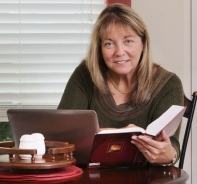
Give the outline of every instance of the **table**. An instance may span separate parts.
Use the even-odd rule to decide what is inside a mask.
[[[35,183],[53,183],[82,184],[148,184],[172,184],[176,183],[182,184],[186,184],[186,182],[189,177],[187,173],[183,170],[176,167],[170,166],[167,167],[147,165],[146,167],[136,168],[99,168],[90,168],[92,169],[83,168],[83,170],[73,165],[75,163],[75,159],[71,156],[65,156],[59,153],[66,153],[71,150],[69,149],[73,148],[72,144],[70,148],[68,143],[62,147],[65,149],[60,149],[57,147],[53,148],[52,144],[57,144],[57,142],[47,141],[46,145],[50,147],[51,152],[49,158],[47,153],[45,154],[42,159],[21,160],[18,155],[25,151],[24,153],[34,155],[34,150],[25,150],[14,148],[8,148],[13,146],[14,142],[6,142],[0,144],[0,152],[5,155],[0,155],[0,161],[1,165],[0,172],[0,182],[1,184],[5,183],[8,184],[8,180],[14,183],[21,183],[22,181],[26,183],[31,183],[34,181],[38,181]],[[25,172],[29,169],[36,171],[33,175]],[[12,173],[12,171],[20,171],[21,169],[24,171],[21,173]],[[48,173],[43,173],[38,170],[46,169]],[[53,171],[49,169],[54,169],[57,171]],[[12,155],[16,154],[14,158]],[[53,157],[50,157],[52,153]],[[60,148],[63,146],[61,144]],[[68,150],[64,148],[69,148]],[[42,166],[44,168],[39,168]],[[64,163],[62,166],[62,162]]]
[[[40,181],[36,181],[36,183],[42,183],[44,182],[45,184],[50,183],[50,184],[54,183],[77,184],[163,184],[173,184],[177,183],[182,184],[186,184],[186,182],[189,176],[188,175],[184,170],[171,166],[167,167],[157,166],[147,166],[149,167],[141,168],[137,169],[125,168],[97,169],[89,169],[83,168],[83,173],[79,175],[72,177],[72,179],[61,179],[55,180],[54,181],[54,177],[58,177],[55,173],[51,173],[55,176],[51,178]],[[16,179],[7,181],[3,180],[2,181],[0,177],[0,182],[1,184],[16,183],[23,183],[25,182],[18,178],[13,177]],[[29,179],[28,178],[28,183],[35,183],[35,181],[29,181]],[[76,167],[77,168],[81,170],[80,168]],[[63,176],[62,174],[61,177]]]
[[[173,184],[177,183],[182,184],[186,184],[186,182],[189,177],[187,173],[183,170],[176,167],[171,166],[167,167],[157,166],[150,166],[146,168],[136,169],[130,169],[126,168],[118,169],[83,169],[83,174],[80,179],[78,179],[75,181],[69,181],[64,183],[71,184],[76,184],[74,183],[81,184],[163,184],[161,183],[169,184]]]

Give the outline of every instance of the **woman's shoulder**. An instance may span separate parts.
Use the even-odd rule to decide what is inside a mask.
[[[154,80],[158,80],[158,78],[162,80],[162,81],[166,81],[167,82],[169,80],[178,81],[176,82],[181,82],[180,78],[176,75],[176,73],[170,71],[157,64],[154,64],[154,68],[153,66],[155,73],[154,71],[154,76],[153,78]]]
[[[88,71],[88,69],[86,65],[86,61],[84,60],[82,60],[76,68],[76,70],[82,71],[80,70],[84,71]]]
[[[92,86],[93,84],[90,73],[86,65],[85,60],[83,60],[75,69],[71,76],[72,81],[74,80],[76,82],[81,84],[86,85]]]
[[[90,73],[88,69],[84,60],[82,62],[78,64],[78,65],[75,69],[72,75],[73,76],[74,75],[76,77],[80,77],[85,76],[83,77],[89,78],[90,77]]]
[[[183,90],[183,88],[181,80],[174,72],[169,71],[166,69],[158,65],[157,64],[157,69],[153,78],[153,86],[152,91],[155,95],[154,96],[162,91],[168,91],[174,89],[181,91]]]
[[[159,65],[155,64],[154,67],[156,68],[155,77],[153,78],[158,78],[158,76],[159,76],[164,79],[167,78],[169,80],[171,80],[175,82],[181,82],[181,80],[176,73],[170,71],[166,69]]]

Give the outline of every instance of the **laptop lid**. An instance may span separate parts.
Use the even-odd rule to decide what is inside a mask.
[[[74,157],[77,161],[76,165],[81,166],[87,166],[94,137],[99,130],[99,126],[96,112],[92,110],[75,110],[39,109],[9,109],[7,112],[8,117],[16,147],[18,147],[20,142],[20,137],[25,134],[42,133],[47,141],[63,141],[68,142],[75,145],[75,150],[73,153]]]

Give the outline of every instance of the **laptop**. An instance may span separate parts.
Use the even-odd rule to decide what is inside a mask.
[[[74,157],[76,160],[76,165],[82,167],[87,166],[95,134],[99,132],[99,126],[96,112],[92,110],[75,110],[39,109],[9,109],[7,112],[8,118],[11,128],[13,136],[15,143],[15,147],[19,147],[20,137],[25,134],[42,133],[47,141],[61,141],[68,142],[75,145],[75,150],[73,153]]]

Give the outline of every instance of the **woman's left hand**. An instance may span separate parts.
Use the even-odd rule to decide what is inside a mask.
[[[136,136],[137,135],[132,136],[132,138],[131,143],[135,144],[138,148],[143,154],[148,161],[153,164],[159,163],[160,164],[164,163],[166,164],[171,162],[175,156],[175,151],[173,147],[169,138],[164,131],[162,131],[160,137],[155,140],[150,136],[146,135],[142,135]]]

